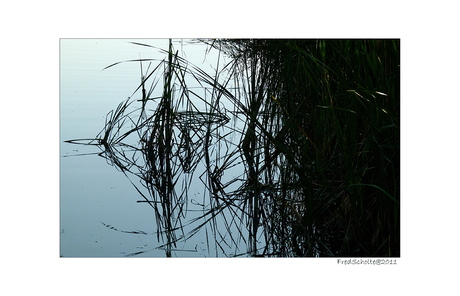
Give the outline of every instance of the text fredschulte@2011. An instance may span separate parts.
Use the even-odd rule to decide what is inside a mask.
[[[342,259],[338,259],[336,264],[351,265],[395,265],[397,264],[395,259],[348,259],[344,260]]]

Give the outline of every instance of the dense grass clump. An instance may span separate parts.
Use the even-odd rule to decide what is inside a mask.
[[[280,255],[310,256],[399,256],[400,234],[399,204],[400,198],[399,120],[400,96],[399,40],[221,40],[219,43],[235,60],[234,74],[249,72],[245,89],[249,100],[245,110],[248,122],[243,144],[243,151],[247,161],[249,180],[258,180],[264,186],[274,186],[278,190],[270,198],[272,205],[263,224],[265,229],[270,229],[266,247]],[[278,174],[274,179],[273,169],[276,165]]]

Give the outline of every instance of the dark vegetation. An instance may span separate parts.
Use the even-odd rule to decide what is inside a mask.
[[[248,248],[244,252],[253,256],[300,257],[327,256],[400,257],[400,50],[399,40],[201,40],[231,57],[229,62],[210,74],[188,63],[171,47],[164,53],[168,56],[155,66],[153,59],[132,60],[141,64],[141,81],[136,93],[141,94],[141,99],[122,102],[116,110],[109,113],[104,131],[88,144],[98,145],[103,151],[101,155],[127,175],[134,175],[140,179],[142,185],[132,182],[145,202],[153,208],[157,219],[158,239],[165,242],[164,247],[172,249],[178,240],[190,237],[208,225],[217,244],[239,244],[242,240]],[[203,213],[190,221],[185,220],[189,200],[188,191],[194,174],[199,174],[209,196],[202,201]],[[241,175],[230,180],[222,178],[226,171],[241,167]],[[200,91],[188,86],[191,80],[200,84]],[[184,225],[194,225],[190,232],[184,233]],[[162,86],[162,95],[155,97],[154,92]],[[146,63],[151,63],[144,73],[142,65]],[[138,107],[129,111],[134,102]],[[243,123],[239,129],[236,121]],[[205,106],[205,112],[198,104]]]

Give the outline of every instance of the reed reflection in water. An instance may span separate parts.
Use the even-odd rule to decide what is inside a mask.
[[[208,247],[211,240],[226,256],[329,256],[390,255],[399,252],[399,186],[399,159],[396,155],[399,150],[399,94],[391,84],[383,83],[385,75],[399,73],[394,67],[394,60],[388,59],[383,66],[381,82],[388,88],[380,91],[350,90],[348,64],[329,63],[326,59],[332,49],[342,53],[353,47],[347,43],[333,43],[331,48],[320,40],[294,43],[283,41],[209,41],[210,46],[233,57],[229,63],[216,66],[216,73],[211,75],[183,59],[170,43],[164,60],[140,59],[128,61],[139,63],[141,82],[132,95],[107,115],[105,127],[93,140],[71,140],[66,142],[98,146],[102,151],[99,155],[127,176],[142,198],[139,202],[151,207],[156,216],[158,246],[170,258],[179,241],[187,241],[200,231],[205,231]],[[203,199],[198,201],[189,197],[189,187],[197,181],[204,185]],[[384,183],[374,178],[375,167],[392,176],[391,183]],[[384,47],[392,54],[389,43],[372,43],[370,49],[377,50]],[[342,80],[333,81],[328,77],[343,73]],[[375,99],[379,94],[392,98],[382,101]],[[280,66],[280,57],[290,62]],[[333,101],[331,92],[341,93]],[[363,59],[364,68],[372,61]],[[140,46],[152,47],[143,43],[135,43]],[[348,100],[339,100],[346,95]],[[365,50],[369,44],[363,42]],[[373,71],[379,68],[373,64]],[[388,133],[392,129],[396,135]],[[192,84],[200,87],[187,87]],[[370,137],[375,143],[366,140]]]

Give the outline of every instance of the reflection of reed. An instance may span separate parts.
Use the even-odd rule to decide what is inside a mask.
[[[142,90],[142,107],[130,112],[131,101],[122,102],[116,110],[108,114],[105,128],[96,139],[104,157],[124,173],[138,176],[149,194],[134,186],[155,212],[158,228],[158,239],[163,241],[167,257],[176,247],[176,242],[191,237],[202,229],[211,229],[216,246],[224,252],[225,247],[246,242],[248,250],[243,252],[232,251],[234,255],[269,256],[320,256],[387,255],[399,253],[399,136],[398,117],[399,95],[393,79],[399,75],[399,69],[394,65],[400,45],[392,41],[385,42],[311,41],[224,40],[211,46],[223,46],[234,58],[225,68],[229,76],[222,81],[218,73],[213,77],[182,59],[169,48],[168,59],[144,75],[138,88]],[[202,215],[184,223],[188,201],[188,188],[200,162],[204,163],[204,172],[198,176],[209,193],[209,199],[190,203],[202,206]],[[151,98],[153,86],[148,92],[144,85],[164,65],[162,98]],[[204,97],[188,88],[186,78],[192,77],[204,87]],[[228,126],[227,111],[245,125],[242,130]],[[223,175],[239,165],[244,166],[244,173],[226,180]],[[376,59],[368,58],[372,55],[392,56],[382,66]],[[206,111],[199,110],[193,100],[198,100],[206,106]],[[231,102],[233,108],[223,108],[222,97]],[[152,115],[147,114],[147,104],[156,104]],[[241,137],[238,143],[231,143],[229,138],[235,134]],[[357,87],[356,80],[363,84],[359,92],[351,89]],[[133,137],[140,147],[127,144]],[[186,234],[183,227],[191,225],[193,229]],[[360,51],[370,51],[369,55],[361,56]],[[177,185],[180,179],[184,182],[181,189]],[[379,101],[376,95],[388,97]],[[376,87],[387,90],[375,92]],[[141,114],[134,120],[135,111]],[[227,132],[221,134],[223,125]],[[124,129],[130,123],[133,127]]]
[[[174,54],[171,47],[165,62],[164,83],[163,94],[153,114],[149,116],[146,113],[146,105],[151,99],[144,88],[147,79],[143,78],[139,87],[142,91],[142,106],[139,111],[141,115],[134,126],[125,133],[123,129],[126,123],[134,123],[132,117],[135,112],[128,112],[131,101],[127,100],[114,112],[109,113],[107,122],[104,131],[104,139],[98,143],[103,144],[104,151],[101,155],[107,158],[110,163],[121,169],[125,174],[130,173],[140,178],[150,197],[144,195],[140,189],[134,186],[145,199],[137,202],[147,202],[154,210],[158,227],[157,238],[165,243],[161,248],[165,250],[168,257],[172,256],[171,251],[177,247],[176,242],[183,237],[176,237],[176,231],[183,229],[181,218],[187,216],[183,208],[187,203],[187,183],[182,189],[176,188],[177,181],[186,173],[193,173],[201,159],[206,157],[210,169],[209,152],[210,140],[216,129],[229,121],[228,117],[216,109],[211,112],[203,112],[196,109],[190,100],[185,101],[187,108],[184,112],[178,110],[181,98],[188,92],[186,88],[175,89],[174,79],[184,79],[181,75],[176,74],[184,70],[181,60]],[[120,140],[136,135],[140,137],[138,141],[140,147],[130,146],[130,151],[124,150],[127,146]],[[215,208],[203,215],[207,222],[212,222],[218,212]],[[209,171],[210,180],[216,180],[217,166],[214,172]],[[144,160],[144,165],[137,161],[139,152]],[[184,86],[184,81],[179,81],[179,86]],[[177,100],[178,89],[182,93]],[[127,167],[137,169],[129,172]],[[201,144],[203,137],[208,140]],[[150,77],[153,73],[147,73],[146,77]],[[220,105],[217,100],[216,106]],[[199,152],[201,148],[204,152]],[[154,71],[160,68],[156,67]]]

